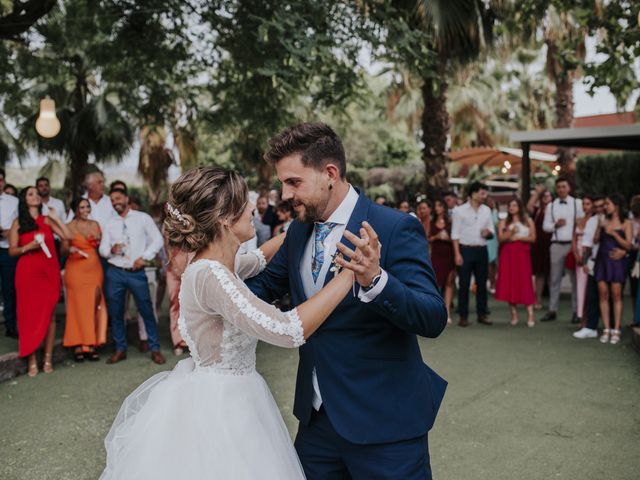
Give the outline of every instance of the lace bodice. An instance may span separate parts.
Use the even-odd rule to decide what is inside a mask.
[[[188,346],[197,368],[205,368],[232,374],[243,374],[255,371],[255,351],[258,339],[281,347],[296,348],[304,343],[302,324],[295,309],[285,313],[255,296],[242,281],[259,273],[266,265],[262,251],[256,250],[238,257],[236,264],[236,274],[231,272],[218,261],[199,260],[189,265],[183,274],[180,292],[180,308],[179,329]]]

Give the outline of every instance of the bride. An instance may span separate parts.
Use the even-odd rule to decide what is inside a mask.
[[[258,479],[302,479],[304,475],[280,413],[264,380],[255,370],[255,350],[258,339],[285,348],[298,348],[322,323],[351,289],[352,273],[346,267],[318,293],[292,311],[284,313],[254,296],[241,280],[258,274],[266,265],[266,259],[274,255],[283,240],[279,237],[268,242],[259,249],[236,258],[239,245],[256,235],[252,224],[253,206],[247,200],[248,193],[245,181],[235,172],[215,167],[201,167],[183,175],[172,185],[164,229],[170,245],[196,254],[182,276],[179,328],[190,349],[192,358],[179,362],[173,371],[156,374],[141,385],[125,400],[106,438],[107,463],[101,479]],[[342,257],[335,261],[342,266],[349,266]],[[345,247],[339,244],[338,248],[346,254]]]

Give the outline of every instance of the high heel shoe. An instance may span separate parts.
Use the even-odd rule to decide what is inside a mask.
[[[52,363],[52,354],[45,354],[44,357],[43,371],[46,373],[51,373],[54,371]]]
[[[29,362],[28,366],[27,375],[32,378],[36,376],[39,372],[37,364],[37,361],[32,361],[34,362]]]

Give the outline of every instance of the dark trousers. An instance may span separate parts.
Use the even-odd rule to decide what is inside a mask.
[[[432,480],[428,447],[428,435],[403,441],[385,444],[364,445],[352,443],[337,434],[323,408],[318,412],[314,412],[308,426],[300,425],[295,442],[295,446],[303,467],[307,480],[389,480],[393,479],[414,480]]]
[[[16,272],[17,259],[10,256],[7,248],[0,248],[0,280],[2,283],[2,293],[4,308],[5,328],[8,333],[17,333],[16,308],[15,276]]]
[[[125,271],[112,266],[108,266],[106,272],[105,297],[115,343],[117,351],[127,351],[126,330],[124,317],[126,292],[130,290],[143,320],[148,336],[149,347],[151,351],[159,351],[160,347],[158,338],[157,327],[147,279],[144,269],[133,272]]]
[[[463,264],[459,269],[458,309],[460,317],[467,318],[469,311],[469,290],[472,273],[476,283],[476,308],[478,316],[488,315],[487,283],[488,271],[488,253],[486,247],[469,247],[461,245],[460,250],[463,260]]]

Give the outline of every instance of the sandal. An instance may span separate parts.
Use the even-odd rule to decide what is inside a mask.
[[[86,352],[85,356],[88,360],[93,362],[101,360],[100,359],[100,357],[97,351],[94,350],[96,349],[92,349],[88,352]]]
[[[28,376],[32,378],[36,376],[39,372],[38,368],[37,361],[32,362],[34,363],[29,362],[27,372]]]
[[[86,359],[85,358],[84,352],[76,350],[73,355],[74,357],[74,361],[78,363],[82,362]]]
[[[50,353],[44,355],[44,359],[43,370],[46,373],[51,373],[54,371],[52,363],[52,354]]]
[[[518,324],[519,320],[519,318],[517,317],[512,317],[511,322],[510,321],[511,326],[516,326]]]
[[[535,319],[531,318],[527,320],[527,327],[532,328],[535,326]]]
[[[605,329],[604,328],[603,333],[600,337],[600,342],[604,344],[604,343],[608,343],[610,339],[610,329]]]
[[[612,344],[616,344],[620,342],[620,338],[621,332],[619,329],[615,329],[611,330],[611,336],[610,343]]]

